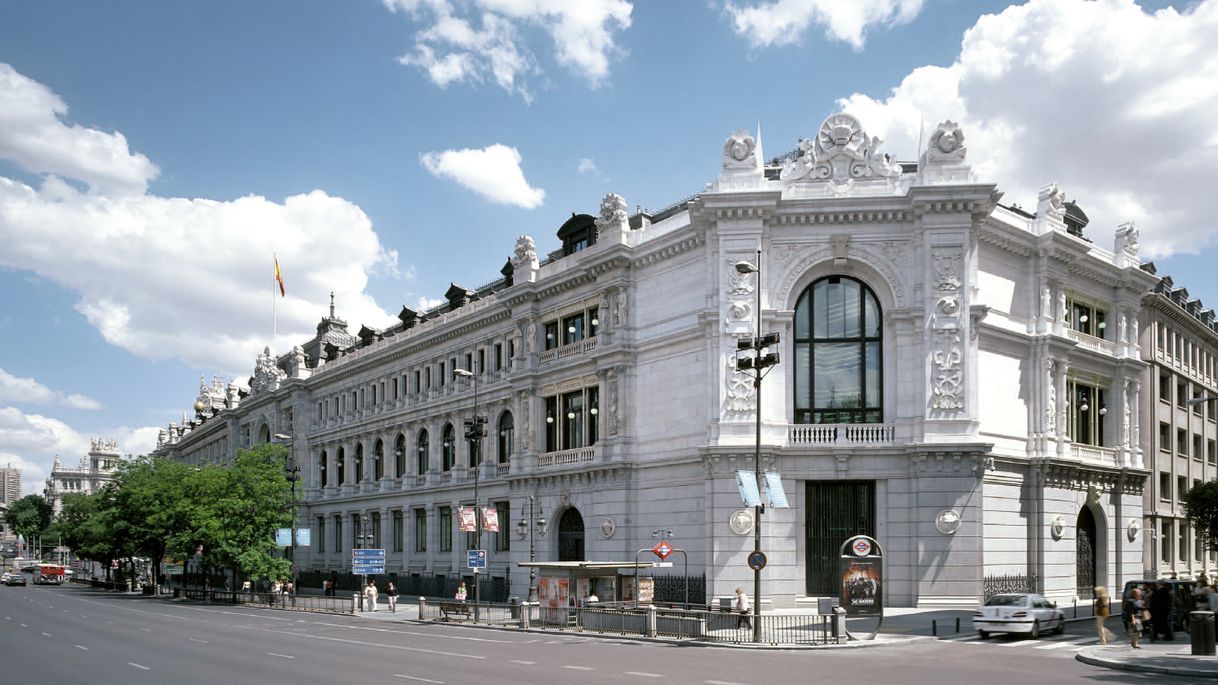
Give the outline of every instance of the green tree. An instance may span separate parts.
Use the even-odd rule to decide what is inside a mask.
[[[115,478],[114,523],[117,528],[116,533],[124,537],[134,556],[147,557],[152,560],[154,577],[159,578],[163,559],[174,537],[189,527],[197,503],[184,495],[189,467],[179,462],[146,456],[122,464]]]
[[[27,543],[47,529],[51,522],[53,506],[40,495],[28,495],[17,500],[11,504],[8,511],[5,515],[5,521],[12,531],[24,537]]]
[[[1184,512],[1197,532],[1203,534],[1211,548],[1218,549],[1218,481],[1210,481],[1189,489],[1182,497]]]
[[[63,497],[61,512],[48,529],[47,535],[54,535],[79,558],[101,563],[108,570],[112,561],[118,557],[112,541],[106,508],[111,494],[107,487],[95,494],[68,494]]]
[[[290,561],[275,555],[277,548],[274,538],[275,529],[290,526],[293,516],[290,487],[284,471],[286,447],[274,444],[263,444],[249,450],[239,450],[235,461],[227,471],[226,495],[215,502],[217,517],[222,523],[222,533],[215,546],[217,559],[230,568],[256,578],[286,578],[290,573]]]

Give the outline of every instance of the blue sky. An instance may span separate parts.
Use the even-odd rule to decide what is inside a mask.
[[[1218,176],[1218,68],[1207,45],[1218,32],[1218,2],[869,0],[841,1],[403,0],[94,3],[46,0],[0,4],[0,336],[0,463],[22,467],[25,492],[38,492],[55,455],[70,465],[85,454],[90,436],[117,439],[126,454],[151,450],[157,430],[190,408],[201,376],[242,379],[271,340],[272,252],[279,256],[288,292],[278,304],[278,349],[308,338],[335,290],[339,314],[353,325],[385,326],[403,304],[418,308],[440,299],[451,281],[472,288],[495,279],[521,233],[533,236],[543,252],[558,246],[554,233],[571,212],[595,212],[602,194],[616,191],[631,204],[656,210],[699,190],[716,176],[726,135],[762,123],[765,155],[785,153],[835,111],[849,110],[901,160],[915,159],[919,130],[949,118],[961,123],[977,176],[1007,192],[1004,200],[1033,208],[1037,187],[1055,180],[1092,216],[1088,236],[1108,249],[1117,223],[1137,220],[1144,255],[1208,305],[1218,305],[1218,282],[1209,271],[1217,254]]]

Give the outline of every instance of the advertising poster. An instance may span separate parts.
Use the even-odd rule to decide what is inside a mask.
[[[487,532],[499,533],[498,512],[494,507],[483,507],[483,530]]]
[[[840,606],[845,609],[847,616],[866,616],[882,614],[882,557],[877,556],[861,557],[853,557],[849,555],[843,555],[840,562],[841,574],[841,587]]]
[[[459,530],[463,532],[477,532],[477,525],[476,510],[471,507],[467,507],[461,506],[458,512],[458,522]]]
[[[565,622],[567,618],[569,598],[570,581],[566,578],[543,577],[539,581],[538,593],[541,606],[541,618],[543,622],[555,624]]]

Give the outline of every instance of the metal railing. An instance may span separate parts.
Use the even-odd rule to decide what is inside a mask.
[[[353,601],[350,594],[339,596],[326,596],[257,592],[248,592],[193,588],[183,588],[176,591],[175,595],[186,599],[244,606],[260,606],[280,609],[326,613],[351,614],[353,610]]]

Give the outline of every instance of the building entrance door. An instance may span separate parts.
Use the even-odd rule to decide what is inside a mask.
[[[808,595],[838,596],[840,590],[839,563],[840,547],[849,538],[859,534],[875,537],[875,481],[809,481],[806,485],[805,531],[806,539],[806,591]]]
[[[1089,599],[1093,597],[1096,583],[1096,528],[1094,516],[1088,507],[1084,506],[1079,513],[1076,526],[1076,594],[1081,598]]]
[[[559,561],[585,561],[584,542],[584,525],[582,516],[576,508],[570,507],[561,514],[558,525],[558,547]]]

